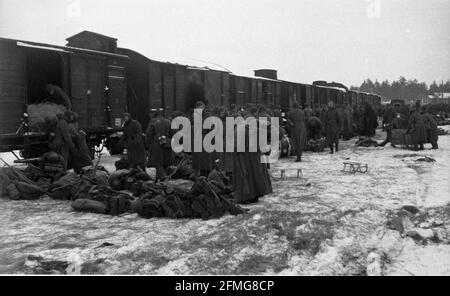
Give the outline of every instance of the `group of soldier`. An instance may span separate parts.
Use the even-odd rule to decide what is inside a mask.
[[[433,149],[438,149],[438,133],[437,122],[429,107],[425,106],[421,107],[420,104],[416,104],[413,108],[409,109],[408,107],[396,104],[393,106],[389,106],[383,115],[383,125],[387,133],[387,139],[380,145],[384,146],[388,143],[395,147],[393,143],[392,132],[394,130],[405,130],[407,134],[411,135],[411,141],[415,150],[424,150],[424,144],[431,143]]]
[[[124,114],[123,136],[118,144],[126,148],[128,160],[130,167],[144,169],[148,167],[156,168],[156,180],[164,181],[168,178],[167,173],[168,167],[174,165],[174,153],[171,146],[171,139],[176,131],[171,128],[171,119],[180,116],[184,115],[193,121],[194,112],[201,112],[204,120],[210,116],[215,116],[224,120],[231,116],[235,117],[242,116],[246,118],[250,116],[269,116],[265,107],[261,106],[253,106],[239,110],[233,105],[230,110],[215,106],[207,106],[201,100],[195,104],[194,110],[188,114],[183,114],[177,111],[165,117],[163,109],[151,109],[151,119],[143,137],[143,131],[140,122],[133,119],[128,113]],[[272,193],[272,187],[267,164],[261,162],[261,151],[251,152],[247,149],[243,152],[207,152],[203,147],[200,152],[191,152],[193,170],[197,177],[207,177],[214,170],[221,171],[232,180],[234,194],[236,202],[244,204],[257,202],[260,197]],[[192,130],[192,133],[200,132],[203,138],[209,131],[204,129],[200,131]],[[246,133],[250,133],[247,128]],[[145,152],[147,146],[148,153]]]
[[[166,115],[163,109],[151,109],[151,119],[145,133],[139,121],[134,120],[129,113],[124,113],[123,135],[117,145],[127,149],[127,158],[130,168],[143,170],[147,167],[156,168],[156,180],[167,180],[169,166],[174,165],[175,159],[170,140],[176,131],[171,128],[171,119],[180,116],[186,116],[193,122],[194,112],[202,112],[203,121],[210,116],[220,117],[224,122],[227,117],[255,117],[260,128],[260,118],[278,117],[280,124],[280,140],[290,134],[290,144],[295,153],[297,162],[301,162],[303,152],[309,139],[317,140],[325,138],[331,154],[338,151],[340,138],[347,140],[356,135],[372,138],[378,125],[378,114],[369,104],[356,108],[346,105],[337,106],[331,101],[327,104],[312,109],[308,104],[303,107],[295,101],[290,110],[285,114],[279,106],[268,106],[251,104],[241,107],[233,105],[228,109],[222,106],[206,105],[200,100],[188,115],[177,111]],[[272,192],[272,187],[268,171],[269,165],[261,162],[262,151],[250,152],[248,148],[243,152],[208,152],[203,149],[199,152],[191,152],[193,170],[197,177],[206,176],[213,170],[220,170],[230,177],[234,186],[236,200],[242,203],[255,202],[260,197]],[[86,142],[86,135],[78,126],[78,115],[70,111],[57,115],[58,121],[55,128],[53,139],[50,143],[50,148],[64,157],[66,169],[69,161],[77,173],[84,167],[92,165],[91,153]],[[407,128],[414,136],[417,149],[423,149],[423,144],[429,142],[437,150],[437,123],[426,108],[420,109],[414,108],[407,114],[397,105],[389,108],[383,113],[383,124],[387,132],[387,139],[382,144],[383,146],[392,140],[392,130],[396,128]],[[209,131],[201,129],[203,138]]]
[[[186,114],[176,111],[170,114],[164,114],[165,109],[151,109],[151,119],[143,137],[144,132],[140,123],[127,113],[124,115],[123,136],[118,144],[127,148],[128,162],[132,168],[139,168],[152,167],[156,168],[156,180],[166,180],[168,167],[174,165],[174,154],[171,148],[171,137],[177,132],[171,129],[171,119],[180,116],[186,116],[193,122],[194,112],[202,112],[203,120],[210,116],[220,117],[224,122],[226,117],[256,118],[259,129],[260,125],[260,118],[278,117],[280,124],[280,140],[289,134],[292,149],[295,153],[297,162],[301,162],[307,140],[325,137],[331,154],[339,150],[339,140],[342,136],[346,141],[357,133],[369,136],[374,136],[377,125],[377,114],[369,104],[355,111],[350,106],[340,106],[336,108],[333,102],[323,106],[313,109],[306,105],[304,109],[299,103],[294,102],[291,109],[286,113],[278,106],[267,106],[260,104],[248,104],[244,106],[231,105],[229,109],[222,106],[206,105],[199,100],[191,111]],[[261,162],[261,157],[264,153],[260,151],[254,152],[247,151],[243,152],[206,152],[203,147],[201,152],[191,152],[192,166],[196,176],[207,176],[214,169],[220,170],[232,179],[237,202],[255,202],[260,197],[273,191],[268,172],[269,165]],[[201,132],[203,138],[209,131],[203,129],[192,133]]]
[[[50,150],[60,154],[64,160],[64,170],[66,170],[70,164],[77,173],[81,172],[82,168],[87,167],[92,165],[91,153],[86,141],[86,134],[78,125],[78,119],[79,117],[77,113],[70,111],[65,111],[67,112],[56,114],[57,122],[53,133],[52,133],[49,145]]]
[[[303,110],[298,103],[294,102],[290,111],[288,112],[287,119],[288,124],[286,128],[289,130],[292,138],[293,146],[297,156],[297,161],[300,162],[303,150],[307,139],[317,140],[324,137],[332,155],[335,151],[339,151],[339,139],[350,140],[353,136],[358,135],[368,137],[373,137],[378,124],[377,120],[378,116],[375,110],[368,104],[358,108],[353,108],[348,104],[336,106],[332,100],[326,105],[319,106],[313,109],[307,104]]]

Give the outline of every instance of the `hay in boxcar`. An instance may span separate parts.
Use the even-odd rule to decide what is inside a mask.
[[[47,103],[33,104],[27,106],[27,111],[29,119],[29,127],[32,131],[41,132],[49,132],[53,131],[56,125],[57,121],[56,115],[59,113],[64,113],[67,109],[63,105],[59,105],[54,103],[50,103],[46,102]]]

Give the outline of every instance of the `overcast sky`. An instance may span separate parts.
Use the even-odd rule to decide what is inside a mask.
[[[365,78],[395,80],[401,75],[427,82],[446,80],[450,78],[450,0],[231,0],[56,0],[0,0],[0,36],[56,44],[65,44],[65,38],[86,29],[118,38],[119,46],[136,50],[151,58],[169,60],[173,58],[195,59],[213,62],[224,66],[237,74],[251,75],[256,68],[273,68],[279,70],[279,78],[307,83],[317,80],[339,81],[349,85],[359,85]]]

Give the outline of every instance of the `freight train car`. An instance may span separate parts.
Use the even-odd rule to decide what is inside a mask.
[[[47,148],[46,135],[39,132],[18,132],[18,128],[21,124],[22,115],[26,110],[28,105],[38,103],[46,98],[45,85],[50,84],[59,86],[67,93],[71,100],[73,110],[80,115],[79,125],[88,133],[87,139],[90,146],[98,145],[104,139],[111,135],[121,124],[117,120],[126,109],[126,74],[124,62],[128,57],[117,53],[117,40],[110,37],[86,31],[67,38],[68,44],[64,46],[1,38],[0,45],[0,151],[22,150],[24,157],[32,157],[33,152],[40,153]]]
[[[192,108],[197,101],[201,100],[214,105],[224,105],[228,106],[230,102],[230,76],[228,72],[208,68],[204,66],[194,66],[153,60],[141,54],[129,49],[121,48],[119,52],[130,57],[126,62],[128,77],[128,88],[129,94],[128,103],[130,112],[134,118],[138,119],[144,128],[148,125],[150,109],[154,109],[163,108],[168,117],[173,111],[178,110],[184,112]]]
[[[231,74],[230,77],[230,86],[229,90],[230,94],[230,103],[239,106],[243,106],[249,103],[258,104],[262,104],[267,106],[272,105],[279,105],[281,100],[281,83],[277,80],[261,77],[242,76]]]
[[[80,125],[88,134],[88,145],[93,146],[104,142],[109,150],[116,145],[122,125],[122,113],[129,112],[142,123],[143,129],[148,125],[150,109],[163,108],[167,116],[176,110],[185,112],[192,108],[196,101],[201,100],[214,105],[227,106],[234,104],[241,106],[251,103],[272,106],[280,105],[284,111],[288,110],[295,100],[303,106],[307,104],[314,108],[324,105],[333,100],[337,105],[349,104],[354,107],[361,106],[367,102],[375,106],[382,104],[379,96],[356,91],[349,91],[343,84],[332,82],[316,81],[312,85],[278,80],[277,71],[270,69],[255,70],[255,76],[239,76],[218,65],[192,62],[157,61],[133,50],[117,47],[117,39],[92,32],[84,31],[67,39],[67,46],[62,46],[0,38],[0,151],[8,151],[22,149],[24,157],[30,157],[32,151],[40,153],[47,145],[47,135],[39,132],[18,133],[16,129],[22,124],[21,119],[27,105],[35,103],[45,98],[45,84],[54,84],[59,86],[69,95],[74,111],[80,115]]]
[[[313,107],[314,103],[314,86],[306,84],[295,83],[287,81],[281,81],[281,100],[280,105],[283,110],[286,111],[291,107],[293,102],[297,102],[303,106],[309,105],[309,106]]]

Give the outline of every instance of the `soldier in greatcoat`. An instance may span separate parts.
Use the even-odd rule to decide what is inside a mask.
[[[208,176],[214,165],[213,160],[213,154],[206,151],[203,146],[203,140],[208,131],[203,129],[203,123],[205,119],[210,115],[205,109],[206,105],[200,101],[196,103],[192,120],[191,124],[192,130],[192,165],[195,172],[197,176]],[[198,116],[202,115],[202,127],[198,129],[195,128],[193,120],[195,113]],[[194,143],[197,139],[201,139],[202,143],[197,143],[201,145],[201,151],[198,152],[194,151]]]
[[[334,102],[330,101],[328,107],[328,109],[325,115],[324,121],[326,137],[331,154],[334,154],[334,149],[336,149],[336,153],[339,149],[339,128],[341,125],[341,119],[337,111],[334,107]]]
[[[306,125],[305,120],[305,115],[303,111],[297,102],[294,102],[291,110],[288,114],[288,120],[291,127],[291,132],[292,146],[295,150],[297,158],[295,162],[301,162],[302,153],[306,145],[307,137]]]
[[[424,150],[424,145],[427,141],[426,127],[425,126],[423,119],[421,115],[416,109],[417,108],[412,108],[410,112],[409,123],[408,133],[413,135],[412,136],[412,140],[414,145],[414,150]]]
[[[172,134],[171,127],[171,122],[167,119],[163,117],[163,111],[160,109],[154,111],[154,115],[151,120],[146,131],[146,138],[149,149],[149,154],[148,167],[156,167],[157,180],[166,180],[168,167],[174,163],[174,158],[171,146],[171,138]]]
[[[142,135],[142,128],[141,124],[137,121],[132,119],[131,115],[129,113],[125,113],[124,116],[123,135],[119,141],[119,145],[126,147],[127,151],[128,161],[132,169],[141,168],[139,169],[145,170],[146,164],[144,141]]]
[[[245,152],[237,152],[237,149],[233,154],[233,186],[235,198],[235,202],[243,204],[256,203],[260,197],[269,194],[273,192],[269,172],[268,174],[267,164],[261,163],[261,153],[258,149],[256,152],[250,151],[249,146],[249,134],[253,133],[258,134],[258,130],[249,130],[253,127],[245,126]],[[235,129],[235,137],[237,136],[237,126]],[[235,146],[237,142],[237,137],[235,139]]]
[[[437,123],[433,115],[430,113],[429,108],[424,108],[423,118],[426,129],[427,138],[427,142],[432,144],[432,148],[434,149],[438,149],[438,128]]]
[[[66,171],[68,167],[68,163],[70,156],[70,152],[75,146],[72,140],[71,134],[71,130],[68,123],[66,118],[65,118],[64,114],[60,113],[56,115],[58,120],[54,133],[54,137],[50,144],[50,149],[56,152],[62,156],[64,160],[64,168]]]

